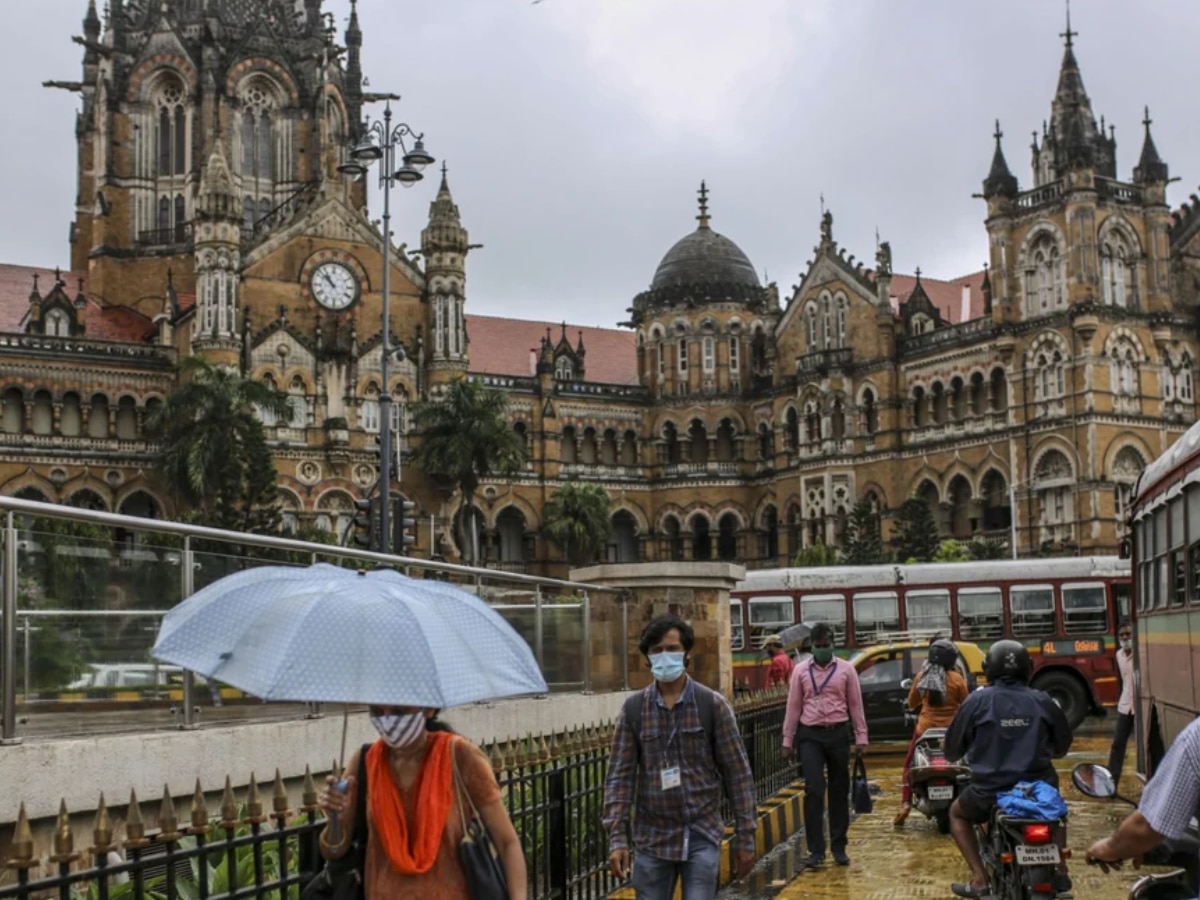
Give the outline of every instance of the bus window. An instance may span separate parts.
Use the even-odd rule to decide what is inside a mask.
[[[749,622],[751,629],[750,645],[754,649],[761,649],[765,638],[794,623],[794,604],[792,598],[785,596],[752,598],[749,602]]]
[[[801,621],[812,624],[824,622],[830,625],[835,633],[835,643],[839,646],[846,646],[846,606],[844,596],[839,594],[826,594],[822,595],[811,595],[801,599]]]
[[[1114,582],[1112,586],[1115,605],[1117,612],[1118,622],[1131,620],[1132,616],[1131,592],[1132,584]]]
[[[1002,595],[999,587],[982,587],[980,588],[963,588],[958,590],[958,612],[959,632],[962,639],[969,641],[993,641],[1002,638],[1004,633],[1004,621]]]
[[[1063,584],[1061,589],[1063,612],[1063,629],[1065,634],[1102,634],[1108,630],[1107,599],[1103,583]]]
[[[742,604],[741,600],[731,598],[730,603],[731,625],[731,647],[735,652],[744,649],[744,626]]]
[[[853,628],[855,644],[861,646],[882,640],[881,634],[900,632],[900,624],[898,595],[894,592],[872,592],[853,594]]]
[[[1200,602],[1200,541],[1190,548],[1190,558],[1191,580],[1189,595],[1191,603],[1195,605]]]
[[[909,632],[943,632],[948,636],[952,631],[950,595],[948,590],[925,590],[919,591],[909,590],[906,595],[907,628]]]
[[[1153,513],[1154,532],[1155,580],[1152,595],[1150,599],[1150,608],[1155,609],[1166,608],[1168,604],[1168,598],[1170,571],[1169,573],[1167,509],[1164,505]]]
[[[1186,556],[1185,497],[1181,494],[1174,497],[1169,504],[1170,536],[1169,543],[1170,549],[1170,565],[1169,604],[1174,607],[1183,606],[1186,602],[1187,571]]]
[[[1045,637],[1055,634],[1054,589],[1049,585],[1027,585],[1010,588],[1010,594],[1012,621],[1012,630],[1014,637]]]

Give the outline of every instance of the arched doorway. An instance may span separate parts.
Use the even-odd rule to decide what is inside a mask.
[[[692,543],[693,547],[692,558],[697,561],[707,561],[712,559],[712,552],[711,527],[707,518],[702,515],[697,515],[693,518],[692,531]]]
[[[970,484],[964,476],[958,475],[951,482],[949,486],[949,493],[951,534],[956,540],[963,541],[970,540],[974,530],[974,503]]]
[[[731,512],[726,512],[718,521],[717,553],[719,559],[725,561],[734,561],[738,556],[737,536],[739,521],[736,515]]]
[[[528,562],[526,535],[526,518],[516,506],[508,506],[499,513],[496,519],[496,529],[499,561],[507,566],[522,567]]]
[[[610,562],[619,563],[632,563],[638,561],[639,555],[637,528],[636,520],[632,514],[626,510],[619,510],[612,516],[612,524],[613,530],[611,542],[608,549],[608,558]]]

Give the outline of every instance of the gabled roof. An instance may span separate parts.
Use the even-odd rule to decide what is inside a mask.
[[[932,303],[947,322],[955,324],[982,317],[984,313],[984,299],[982,289],[985,271],[981,270],[962,277],[948,280],[934,279],[922,274],[921,284]],[[906,301],[916,287],[916,276],[896,274],[892,276],[890,295],[893,311],[898,313],[900,305]],[[965,316],[963,306],[963,287],[969,290],[969,304]]]
[[[87,304],[82,313],[85,326],[84,338],[90,340],[135,343],[143,343],[153,338],[155,331],[152,321],[141,313],[127,307],[103,305],[97,298],[87,293],[85,276],[83,288]],[[39,280],[39,293],[44,297],[50,294],[55,283],[55,271],[36,267],[0,264],[0,333],[19,333],[23,331],[23,321],[27,313],[35,274]],[[76,273],[63,272],[59,275],[65,283],[64,291],[73,298],[78,293],[81,276]]]
[[[552,341],[561,336],[562,324],[531,320],[523,320],[469,314],[465,316],[469,342],[470,369],[471,373],[527,377],[531,376],[541,342],[550,329]],[[632,331],[567,325],[568,338],[574,343],[581,333],[587,351],[586,382],[622,385],[638,385],[636,337]]]

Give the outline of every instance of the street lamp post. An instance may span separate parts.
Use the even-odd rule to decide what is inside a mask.
[[[390,221],[390,190],[394,181],[407,188],[423,179],[422,170],[436,160],[424,149],[423,136],[404,123],[392,124],[391,98],[387,100],[382,120],[365,123],[363,140],[349,153],[351,159],[339,166],[339,171],[356,180],[365,178],[372,163],[380,162],[379,179],[383,191],[382,308],[381,389],[380,398],[380,467],[378,493],[380,500],[380,553],[390,552],[390,491],[392,455],[390,369],[390,254],[391,244]],[[397,147],[402,154],[400,167],[396,168]],[[406,137],[413,140],[411,151],[405,142]]]

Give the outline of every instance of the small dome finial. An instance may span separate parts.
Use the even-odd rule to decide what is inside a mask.
[[[706,183],[703,179],[698,193],[699,197],[699,215],[696,217],[699,222],[699,228],[709,228],[711,218],[708,211],[708,191]]]

